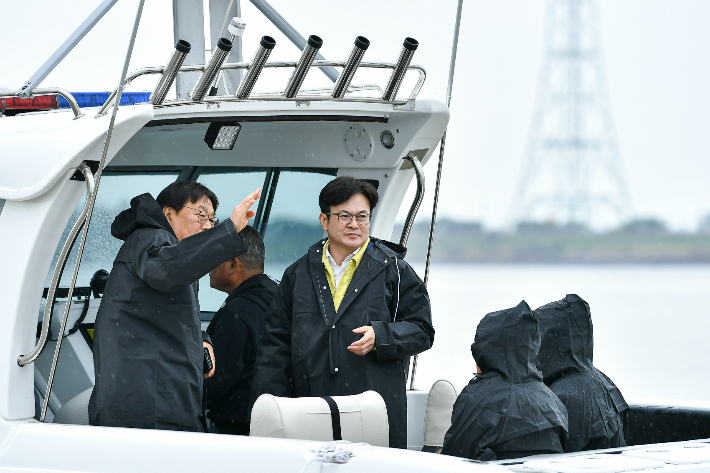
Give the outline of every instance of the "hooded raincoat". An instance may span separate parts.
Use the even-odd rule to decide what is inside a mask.
[[[567,295],[564,299],[542,306],[534,311],[539,321],[542,340],[539,359],[544,381],[566,406],[569,420],[569,437],[565,445],[565,451],[569,452],[625,446],[622,421],[620,415],[628,406],[619,390],[609,378],[593,366],[593,330],[589,305],[577,295]]]
[[[178,241],[161,208],[151,195],[146,193],[132,199],[130,208],[120,213],[113,222],[111,232],[113,236],[125,241],[114,262],[96,319],[94,337],[94,365],[96,382],[89,404],[89,418],[92,425],[128,427],[152,429],[202,431],[198,418],[202,408],[203,379],[203,337],[200,326],[198,292],[198,279],[220,264],[245,252],[245,247],[230,219],[213,228]]]
[[[487,314],[478,325],[475,340],[471,347],[474,358],[482,373],[473,378],[456,400],[452,415],[452,424],[445,437],[442,453],[455,456],[485,461],[507,459],[539,454],[562,453],[567,429],[567,415],[564,405],[544,384],[536,360],[540,346],[540,338],[537,321],[527,304],[523,301],[513,308]]]
[[[390,447],[407,448],[406,401],[407,358],[431,348],[434,338],[429,299],[426,287],[409,265],[401,259],[406,251],[402,246],[372,238],[336,313],[322,260],[323,240],[310,247],[308,253],[286,270],[268,313],[261,335],[252,394],[252,403],[263,393],[286,397],[337,396],[358,394],[372,389],[382,396],[386,404],[389,420]],[[375,349],[362,357],[348,351],[346,347],[363,336],[351,330],[370,324],[375,330]]]

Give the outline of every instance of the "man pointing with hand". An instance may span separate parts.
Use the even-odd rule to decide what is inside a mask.
[[[124,242],[115,259],[96,319],[94,337],[95,386],[89,404],[90,425],[170,430],[203,431],[198,419],[202,409],[203,383],[203,345],[211,349],[208,337],[200,331],[198,280],[223,262],[244,253],[246,249],[238,233],[255,213],[249,209],[260,196],[260,189],[256,190],[235,207],[229,219],[221,223],[213,216],[219,202],[213,192],[197,182],[179,181],[169,185],[155,199],[148,193],[132,198],[130,208],[120,213],[112,223],[111,234]],[[214,374],[213,368],[205,377]]]

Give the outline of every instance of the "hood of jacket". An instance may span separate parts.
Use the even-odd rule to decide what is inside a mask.
[[[125,241],[136,229],[145,227],[152,228],[163,229],[175,236],[173,229],[164,214],[160,206],[150,193],[145,193],[133,198],[130,203],[130,208],[123,211],[114,219],[111,228],[111,233],[115,238]]]
[[[565,298],[545,305],[535,310],[534,313],[538,319],[541,336],[541,346],[538,359],[544,379],[547,385],[567,372],[581,372],[593,369],[593,329],[589,304],[576,294],[568,294]]]
[[[474,342],[471,347],[474,359],[483,373],[490,371],[498,372],[509,381],[513,383],[520,383],[528,381],[542,381],[542,375],[537,366],[537,358],[541,341],[538,329],[538,321],[528,305],[525,301],[521,301],[516,307],[487,314],[478,325]]]

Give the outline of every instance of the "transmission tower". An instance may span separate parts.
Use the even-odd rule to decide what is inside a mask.
[[[548,7],[543,60],[536,103],[525,153],[522,171],[509,214],[509,222],[513,227],[522,222],[543,222],[561,225],[580,224],[598,228],[613,226],[631,217],[632,207],[624,175],[611,114],[602,61],[597,4],[595,0],[550,0]]]

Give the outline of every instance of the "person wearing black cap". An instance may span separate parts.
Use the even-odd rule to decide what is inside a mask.
[[[567,408],[569,423],[569,437],[565,444],[565,452],[620,447],[625,446],[621,413],[629,407],[621,393],[614,383],[605,375],[593,366],[593,330],[589,305],[579,296],[572,294],[562,299],[543,306],[533,311],[539,321],[542,340],[539,356],[539,363],[545,382]]]
[[[513,308],[487,314],[479,323],[471,349],[480,373],[465,387],[455,402],[452,415],[452,424],[446,435],[441,453],[482,461],[502,460],[540,454],[562,453],[568,427],[566,408],[542,381],[542,375],[537,366],[537,359],[540,343],[537,320],[526,302],[522,301],[519,305]]]

